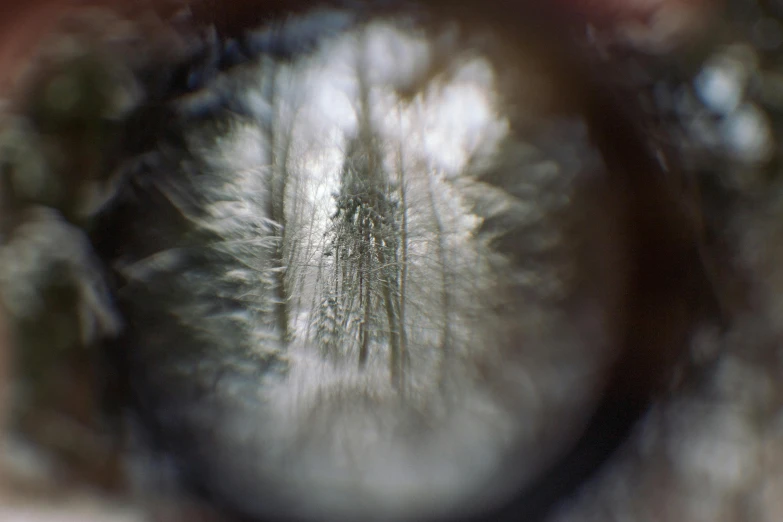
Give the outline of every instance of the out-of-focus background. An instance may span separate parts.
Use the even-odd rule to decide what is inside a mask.
[[[775,521],[783,519],[783,353],[781,349],[783,301],[783,211],[781,166],[783,138],[783,1],[728,1],[720,5],[703,0],[559,0],[564,8],[585,17],[589,43],[639,98],[652,143],[661,148],[661,162],[670,154],[687,174],[688,193],[698,192],[700,205],[692,209],[705,229],[704,260],[727,322],[697,325],[686,364],[672,378],[671,390],[660,397],[621,451],[574,499],[565,500],[555,519],[574,522],[618,520],[645,521]],[[104,423],[94,388],[86,384],[100,372],[78,356],[52,364],[42,404],[85,421],[88,433],[57,417],[32,411],[24,432],[58,448],[82,473],[51,479],[45,465],[16,434],[0,438],[0,520],[207,520],[220,518],[201,507],[177,499],[177,486],[165,485],[172,498],[161,498],[139,490],[139,481],[128,480],[127,439],[114,437],[117,428]],[[9,2],[0,7],[0,94],[6,107],[13,107],[24,88],[25,70],[39,53],[39,48],[66,14],[86,8],[85,2],[54,1],[46,2]],[[95,42],[105,41],[122,53],[159,53],[174,56],[194,42],[168,33],[163,18],[143,2],[115,3],[114,7],[132,15],[132,22],[93,27]],[[5,323],[0,325],[0,417],[4,418],[14,377],[10,369],[12,346]],[[0,228],[4,242],[13,226],[14,203],[2,200]],[[204,1],[192,12],[221,14],[222,6]],[[171,1],[159,9],[168,14],[187,8],[186,2]],[[100,318],[92,329],[112,331],[112,317]],[[63,343],[79,344],[78,336],[63,325]],[[33,340],[52,332],[37,332],[35,324],[24,326]],[[90,169],[90,161],[70,167],[83,173]],[[35,144],[27,144],[26,154],[36,154]],[[272,1],[270,9],[286,9]]]

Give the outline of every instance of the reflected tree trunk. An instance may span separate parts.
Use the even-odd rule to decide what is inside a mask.
[[[399,370],[399,390],[404,393],[405,385],[405,371],[408,364],[407,336],[405,319],[406,289],[408,266],[408,225],[407,221],[408,209],[407,201],[403,143],[402,137],[400,137],[398,152],[398,186],[401,211],[400,246],[401,252],[399,282],[399,298],[398,302],[399,316]],[[398,118],[402,127],[401,121],[402,119],[400,106],[398,104]],[[392,382],[394,383],[394,371],[392,371]]]
[[[427,177],[428,181],[428,194],[437,241],[436,245],[439,267],[441,274],[441,294],[442,320],[443,324],[440,342],[440,351],[442,355],[440,381],[442,385],[450,359],[452,342],[451,319],[452,300],[450,291],[451,281],[448,265],[446,240],[444,226],[438,207],[435,195],[434,178],[435,173],[428,167]]]
[[[382,288],[389,329],[389,356],[390,378],[391,385],[394,389],[401,390],[403,373],[402,368],[400,335],[397,329],[401,326],[397,316],[397,312],[392,293],[392,288],[394,281],[388,280],[397,267],[390,267],[390,269],[384,268],[384,272],[388,271],[390,276],[382,278]],[[388,267],[388,262],[382,249],[378,248],[378,259],[381,267]]]
[[[268,175],[267,212],[268,218],[274,225],[275,241],[271,257],[275,323],[283,343],[288,344],[291,339],[289,311],[289,293],[286,286],[286,267],[284,251],[287,238],[286,197],[288,183],[290,176],[288,169],[294,122],[290,120],[283,129],[276,113],[265,126],[267,135],[269,171]],[[278,96],[278,85],[279,78],[278,69],[274,68],[268,80],[267,89],[268,98],[272,107],[278,106],[280,96]]]
[[[286,267],[284,261],[284,245],[286,229],[285,208],[284,196],[286,189],[288,174],[283,167],[273,178],[270,183],[272,187],[270,191],[270,218],[278,224],[279,235],[274,247],[272,257],[276,311],[277,326],[284,344],[291,340],[291,333],[289,327],[289,313],[288,292],[286,286]]]
[[[364,230],[366,226],[362,223],[359,230],[361,240],[360,247],[359,291],[360,297],[360,304],[363,309],[363,317],[360,326],[360,336],[361,342],[358,359],[358,365],[361,370],[365,367],[369,351],[369,328],[371,317],[371,311],[370,302],[371,298],[370,289],[370,281],[365,279],[367,275],[366,258],[368,248],[369,236]]]

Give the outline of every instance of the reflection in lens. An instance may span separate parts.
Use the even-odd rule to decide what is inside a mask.
[[[355,25],[342,13],[324,12],[315,15],[318,25],[342,30],[289,60],[276,60],[268,48],[296,41],[297,23],[255,36],[258,57],[208,82],[204,88],[173,101],[176,118],[155,151],[140,159],[120,193],[101,218],[96,245],[117,275],[119,303],[128,325],[123,345],[128,354],[132,387],[149,422],[177,443],[173,452],[203,487],[237,510],[252,514],[283,513],[340,519],[418,517],[479,507],[532,478],[577,434],[599,391],[601,377],[612,359],[612,319],[623,274],[602,163],[580,118],[560,107],[555,81],[521,54],[497,53],[503,46],[491,36],[463,34],[456,28],[426,33],[406,19]]]

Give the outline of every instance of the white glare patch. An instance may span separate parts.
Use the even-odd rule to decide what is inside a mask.
[[[706,66],[695,80],[695,87],[701,101],[709,108],[715,112],[722,114],[729,113],[738,107],[743,96],[747,74],[744,65],[736,60],[724,58]]]
[[[402,32],[391,24],[376,24],[368,28],[366,48],[366,63],[371,64],[370,78],[375,84],[384,85],[397,89],[405,89],[425,74],[430,64],[430,47],[424,37]]]
[[[760,162],[768,159],[772,149],[772,138],[768,122],[764,114],[757,107],[750,105],[745,105],[735,112],[727,116],[723,124],[722,129],[724,140],[732,155],[740,161],[753,162]]]
[[[493,116],[488,105],[485,92],[477,86],[456,84],[444,87],[443,91],[429,100],[428,109],[428,132],[425,139],[427,153],[437,165],[450,172],[459,171],[468,159],[472,143],[477,140]]]

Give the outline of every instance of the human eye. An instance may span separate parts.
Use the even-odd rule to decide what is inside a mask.
[[[267,4],[207,2],[122,10],[101,9],[73,11],[45,43],[9,98],[0,131],[0,194],[3,198],[0,289],[13,350],[5,461],[11,480],[46,484],[44,491],[101,489],[144,516],[170,501],[226,520],[591,520],[671,515],[673,520],[699,520],[729,509],[726,520],[774,517],[768,492],[744,482],[776,479],[753,466],[775,441],[775,259],[775,57],[781,30],[774,16],[731,5],[719,36],[674,31],[692,12],[673,2],[644,21],[606,23],[591,9],[531,2],[501,10],[469,3]]]

